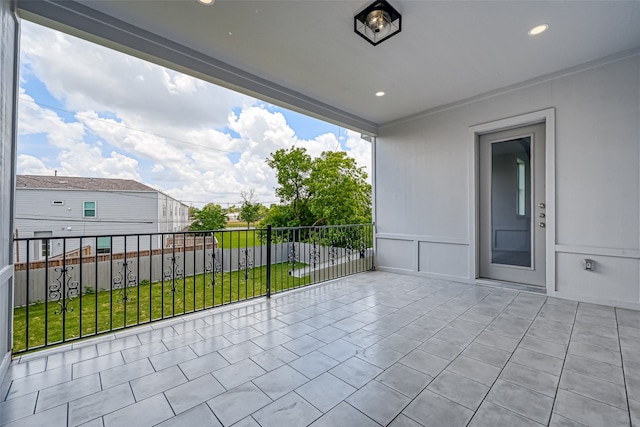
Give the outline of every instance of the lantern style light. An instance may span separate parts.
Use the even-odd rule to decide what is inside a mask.
[[[393,36],[401,31],[401,15],[385,0],[380,0],[374,2],[354,17],[354,31],[369,42],[374,46]]]

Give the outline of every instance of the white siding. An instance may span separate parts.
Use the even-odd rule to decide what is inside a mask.
[[[16,221],[14,229],[20,239],[43,236],[62,237],[97,236],[154,233],[170,233],[184,230],[188,225],[188,207],[177,200],[158,192],[120,191],[103,191],[18,188],[16,192]],[[85,238],[64,241],[60,239],[51,241],[51,256],[55,256],[87,246],[91,246],[91,254],[95,254],[97,242],[95,238]],[[13,245],[16,261],[25,262],[29,248],[29,260],[44,259],[41,241],[32,241],[28,249],[25,241]],[[84,216],[84,202],[95,202],[96,216],[92,218]],[[124,239],[113,239],[113,252],[120,252],[124,250]],[[136,250],[137,240],[130,237],[127,241],[127,250]],[[161,247],[163,239],[156,235],[152,241],[153,247]],[[140,249],[148,249],[149,238],[141,238]],[[165,205],[167,216],[162,216]]]
[[[16,192],[16,213],[15,230],[20,238],[34,237],[34,233],[50,232],[53,237],[114,235],[154,233],[158,232],[157,193],[153,192],[60,190],[18,188]],[[96,202],[96,218],[84,217],[84,202]],[[52,242],[52,255],[60,255],[63,251],[62,239]],[[21,263],[26,260],[26,244],[19,245],[16,257]],[[30,260],[35,255],[41,258],[39,242],[34,242],[30,254]],[[95,254],[96,239],[84,239],[81,246],[92,246],[91,254]],[[68,241],[64,252],[76,249],[80,244],[79,240]],[[113,247],[114,252],[122,251],[123,247]],[[63,205],[54,205],[52,201],[62,201]]]
[[[158,232],[168,232],[166,233],[181,231],[185,230],[189,226],[188,215],[188,206],[173,198],[163,193],[158,193]]]
[[[476,273],[470,270],[477,250],[472,246],[471,205],[475,192],[472,170],[474,158],[472,126],[555,107],[556,235],[546,237],[554,240],[556,296],[640,308],[640,56],[636,55],[613,62],[587,68],[455,107],[382,128],[377,139],[375,156],[376,186],[377,263],[378,267],[468,281],[475,281]],[[582,270],[582,258],[593,258],[598,263],[595,273]]]

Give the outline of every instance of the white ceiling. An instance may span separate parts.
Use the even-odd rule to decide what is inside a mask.
[[[618,53],[640,48],[640,1],[444,1],[388,0],[403,15],[402,32],[377,46],[372,46],[353,32],[353,16],[371,2],[367,1],[218,0],[211,6],[202,5],[195,0],[127,0],[113,1],[95,0],[80,2],[87,6],[266,80],[293,93],[301,94],[378,125]],[[527,30],[541,23],[549,23],[550,29],[538,37],[527,36]],[[374,93],[385,90],[386,96],[378,98]]]

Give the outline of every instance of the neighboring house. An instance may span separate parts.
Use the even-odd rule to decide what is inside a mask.
[[[118,179],[51,176],[18,175],[16,181],[16,194],[14,236],[22,238],[34,237],[42,239],[32,243],[29,254],[30,261],[76,252],[81,246],[83,255],[124,251],[123,239],[113,239],[109,236],[129,234],[151,234],[181,231],[188,227],[188,206],[162,192],[133,180]],[[147,249],[151,245],[158,248],[163,240],[159,236],[141,237],[140,248]],[[15,261],[26,262],[26,243],[14,245]],[[134,250],[138,247],[137,239],[128,238],[127,250]],[[53,237],[77,237],[81,236],[105,236],[79,239],[47,239]]]

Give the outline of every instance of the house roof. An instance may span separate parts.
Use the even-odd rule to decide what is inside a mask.
[[[27,175],[16,175],[16,188],[45,189],[85,190],[98,191],[126,191],[149,192],[160,192],[157,190],[134,180],[124,179],[102,178],[71,177],[55,176]]]
[[[380,126],[418,114],[468,100],[598,61],[605,61],[640,53],[640,0],[552,1],[442,1],[388,0],[403,15],[402,32],[374,47],[354,33],[354,16],[369,4],[369,0],[285,1],[277,0],[220,0],[207,7],[196,0],[125,0],[37,1],[17,0],[21,16],[272,102],[365,132],[375,133]],[[531,28],[542,23],[550,24],[549,30],[535,38],[526,34]],[[377,91],[386,91],[385,97],[375,97]]]

